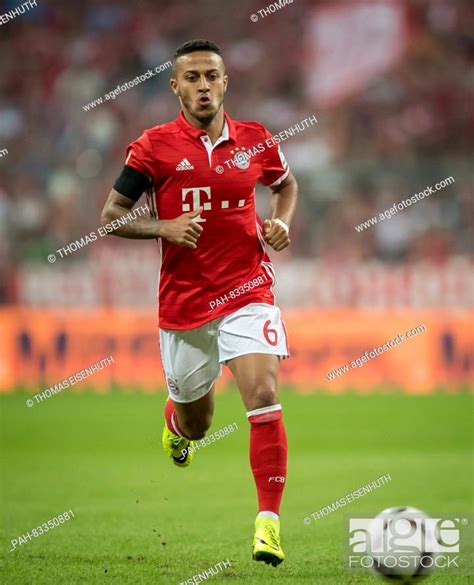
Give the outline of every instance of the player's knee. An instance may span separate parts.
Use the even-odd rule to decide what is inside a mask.
[[[255,409],[273,405],[278,403],[275,384],[272,382],[261,382],[256,385],[254,396],[255,398]]]

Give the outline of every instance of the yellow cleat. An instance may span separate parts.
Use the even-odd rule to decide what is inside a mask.
[[[257,516],[255,523],[256,530],[253,542],[253,559],[257,561],[262,561],[275,567],[284,560],[284,553],[281,547],[280,540],[280,521],[267,517]]]
[[[194,456],[193,446],[194,442],[179,436],[169,430],[165,423],[162,436],[162,443],[163,449],[166,455],[171,458],[175,465],[179,467],[184,467],[189,466]]]

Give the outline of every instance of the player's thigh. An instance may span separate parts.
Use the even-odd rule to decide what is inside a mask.
[[[212,413],[213,403],[213,390],[214,382],[221,372],[216,335],[212,332],[211,325],[206,325],[189,331],[180,331],[160,330],[160,346],[162,362],[169,394],[175,405],[182,405],[181,410],[186,411],[185,406],[189,405],[187,411],[192,412],[206,410]],[[176,406],[179,413],[180,406]]]
[[[280,359],[286,358],[289,354],[286,332],[279,308],[272,305],[261,303],[252,303],[225,317],[219,325],[219,351],[220,361],[227,364],[231,370],[241,393],[246,409],[251,410],[277,403],[277,382]]]

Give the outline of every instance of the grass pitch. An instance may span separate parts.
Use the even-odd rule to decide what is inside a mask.
[[[239,430],[198,451],[190,469],[177,469],[161,452],[162,409],[166,394],[149,395],[115,392],[104,394],[64,392],[28,409],[25,404],[27,395],[19,393],[1,397],[3,458],[2,481],[2,582],[9,585],[98,583],[133,584],[179,584],[227,559],[232,565],[207,580],[212,584],[331,584],[382,583],[377,576],[348,572],[344,567],[348,539],[346,523],[349,516],[374,515],[389,506],[412,505],[436,516],[472,512],[472,398],[466,394],[417,397],[395,394],[329,396],[324,394],[296,395],[288,391],[281,393],[289,442],[289,475],[282,508],[282,538],[287,560],[277,569],[251,561],[251,544],[256,506],[255,490],[248,462],[248,423],[236,389],[217,396],[216,413],[211,432],[236,422]],[[322,519],[303,524],[304,517],[388,472],[392,481]],[[9,552],[11,540],[71,508],[75,518]],[[472,583],[472,577],[436,573],[427,583]]]

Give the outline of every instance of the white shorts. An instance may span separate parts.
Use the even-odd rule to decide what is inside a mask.
[[[196,401],[209,392],[221,371],[221,364],[242,355],[257,353],[276,355],[283,359],[289,357],[286,330],[278,307],[263,303],[251,303],[226,316],[215,319],[197,328],[189,330],[160,330],[160,342],[161,356],[169,394],[173,401],[184,403]]]

